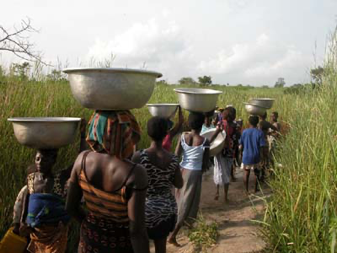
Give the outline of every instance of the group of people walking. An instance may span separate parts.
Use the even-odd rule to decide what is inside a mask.
[[[170,120],[160,117],[152,117],[147,123],[147,133],[151,140],[149,148],[134,151],[141,137],[140,127],[130,111],[95,111],[88,124],[81,122],[81,131],[80,153],[72,166],[56,173],[52,170],[57,158],[57,150],[37,150],[34,164],[28,168],[27,182],[20,192],[14,205],[13,232],[28,238],[27,252],[65,252],[68,238],[69,222],[72,218],[80,223],[80,235],[78,252],[111,252],[126,253],[149,252],[149,239],[153,239],[156,253],[166,253],[166,242],[179,246],[176,236],[183,225],[191,226],[197,217],[201,195],[202,175],[209,168],[211,161],[209,154],[211,143],[221,131],[226,131],[225,149],[214,158],[214,180],[217,186],[216,199],[218,199],[220,185],[224,185],[224,201],[228,202],[228,192],[230,180],[234,180],[233,161],[239,159],[240,150],[243,150],[242,162],[246,172],[245,185],[248,193],[248,178],[251,169],[256,171],[265,146],[269,129],[274,132],[279,131],[276,112],[274,124],[260,123],[261,130],[257,129],[259,120],[257,116],[249,116],[250,127],[242,132],[242,121],[236,121],[236,112],[235,107],[229,106],[216,115],[213,111],[205,114],[190,112],[187,122],[188,132],[182,132],[184,118],[180,107],[178,121],[174,126]],[[217,128],[210,141],[200,134],[212,127]],[[175,152],[171,152],[173,138],[181,132]],[[89,128],[86,134],[86,124]]]

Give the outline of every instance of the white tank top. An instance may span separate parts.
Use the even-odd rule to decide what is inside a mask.
[[[194,170],[202,170],[203,156],[205,149],[210,147],[205,146],[206,138],[204,138],[204,142],[201,145],[197,146],[191,146],[187,145],[185,141],[184,134],[182,134],[181,139],[181,144],[183,149],[183,153],[182,160],[180,164],[181,167],[185,169]]]

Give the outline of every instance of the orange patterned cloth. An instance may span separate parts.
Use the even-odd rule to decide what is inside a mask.
[[[126,110],[122,111],[95,111],[90,120],[89,125],[89,130],[88,135],[86,140],[89,145],[94,151],[98,152],[105,150],[108,154],[113,155],[121,159],[127,158],[131,156],[133,152],[135,145],[139,142],[140,138],[140,128],[138,123],[135,118],[130,111]]]
[[[31,240],[27,248],[28,251],[34,253],[62,253],[66,252],[67,244],[68,226],[59,221],[59,224],[55,226],[56,225],[43,225],[37,228],[34,228],[34,231],[30,235]]]

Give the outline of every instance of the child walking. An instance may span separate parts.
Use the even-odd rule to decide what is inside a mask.
[[[240,142],[240,149],[243,150],[243,154],[242,161],[244,166],[243,167],[245,171],[244,182],[244,186],[247,193],[249,193],[249,181],[250,171],[253,170],[255,178],[255,193],[258,189],[258,180],[257,175],[259,174],[259,170],[258,166],[260,159],[262,148],[266,145],[265,140],[264,134],[261,130],[257,129],[257,127],[259,120],[258,116],[251,115],[249,118],[249,128],[244,130],[241,137]]]

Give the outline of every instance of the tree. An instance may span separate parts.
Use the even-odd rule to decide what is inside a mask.
[[[157,80],[156,84],[168,85],[167,81],[163,79],[158,81]]]
[[[46,65],[48,65],[41,61],[40,53],[34,50],[35,45],[30,42],[30,34],[38,31],[31,26],[31,21],[28,17],[26,20],[22,20],[19,28],[15,27],[14,25],[12,29],[5,28],[0,24],[0,52],[4,51],[12,53],[21,59],[32,62],[33,61],[37,61],[41,62]]]
[[[276,82],[274,86],[276,88],[283,88],[284,87],[286,83],[285,84],[284,78],[280,77]]]
[[[323,80],[324,70],[324,68],[320,66],[317,66],[319,67],[310,70],[310,74],[314,82],[314,84],[316,84],[321,85]]]
[[[185,77],[181,78],[179,81],[178,80],[179,84],[185,85],[183,84],[196,84],[196,82],[193,78],[189,77]]]
[[[198,77],[198,80],[201,85],[207,86],[212,84],[211,76],[204,76],[202,77]]]
[[[29,76],[29,72],[31,67],[29,63],[27,62],[23,62],[22,64],[18,64],[16,63],[12,64],[11,68],[11,72],[12,72],[14,76],[18,77],[21,81],[27,80]]]

